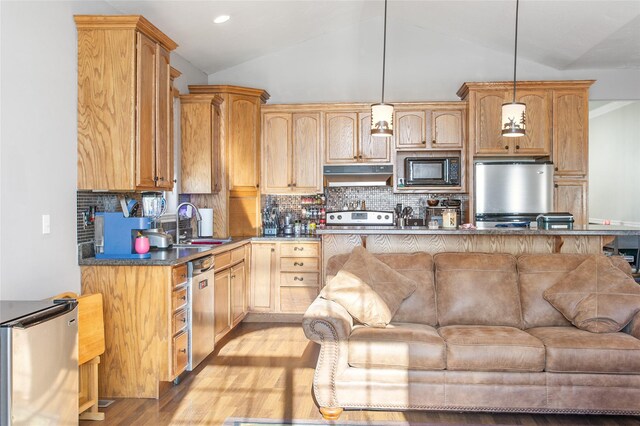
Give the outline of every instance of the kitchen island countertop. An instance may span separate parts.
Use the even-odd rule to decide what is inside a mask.
[[[607,236],[640,236],[640,228],[609,225],[584,225],[580,226],[576,225],[573,230],[561,229],[546,230],[535,228],[519,228],[514,227],[502,228],[466,229],[456,228],[446,229],[442,228],[436,229],[431,229],[421,226],[409,226],[402,228],[387,226],[327,226],[326,228],[317,230],[318,235],[344,234],[367,235],[481,235],[522,235],[563,236],[580,236],[587,235],[596,236],[600,235]]]
[[[305,241],[320,241],[320,238],[316,236],[287,237],[283,236],[261,236],[257,237],[232,237],[229,242],[217,245],[213,247],[209,246],[200,246],[195,244],[191,247],[174,248],[159,250],[152,250],[150,259],[99,259],[92,256],[84,257],[80,257],[78,262],[80,266],[172,266],[185,263],[192,260],[205,256],[219,254],[234,249],[252,241],[260,242],[279,241],[277,242],[288,241],[292,242]]]

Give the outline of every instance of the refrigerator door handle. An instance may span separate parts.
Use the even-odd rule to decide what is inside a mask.
[[[36,326],[63,315],[75,309],[77,302],[71,301],[64,304],[60,304],[46,310],[18,320],[10,325],[11,326],[20,329],[27,329]]]

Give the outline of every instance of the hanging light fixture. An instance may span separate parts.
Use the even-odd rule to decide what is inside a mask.
[[[517,53],[518,21],[519,0],[516,0],[515,38],[514,63],[513,94],[513,102],[502,104],[502,135],[509,137],[517,137],[525,135],[526,123],[526,104],[516,102],[516,75]]]
[[[387,0],[385,0],[384,17],[384,30],[383,53],[382,76],[382,94],[381,103],[373,104],[371,108],[371,135],[381,137],[393,136],[393,105],[384,103],[385,64],[386,66],[386,37],[387,15]]]

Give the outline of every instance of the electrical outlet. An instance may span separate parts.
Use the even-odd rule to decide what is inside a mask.
[[[42,234],[50,234],[51,232],[50,214],[43,214],[42,217]]]

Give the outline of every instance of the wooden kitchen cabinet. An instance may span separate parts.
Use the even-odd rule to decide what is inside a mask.
[[[261,106],[270,96],[265,90],[226,85],[193,85],[189,87],[190,94],[214,96],[218,96],[223,99],[220,108],[220,121],[221,183],[218,193],[194,196],[194,201],[203,207],[213,208],[216,220],[214,224],[214,233],[216,237],[237,236],[257,236],[260,224],[260,140],[261,128],[260,124]]]
[[[460,101],[455,103],[423,104],[413,104],[398,107],[396,113],[395,145],[397,150],[461,150],[465,145],[466,134],[465,127],[466,105]]]
[[[319,292],[320,268],[320,253],[319,242],[280,242],[272,243],[252,242],[251,283],[251,299],[250,312],[303,314]]]
[[[225,334],[231,330],[230,303],[231,291],[230,289],[231,273],[230,267],[219,272],[217,270],[214,275],[214,326],[215,342],[217,343]]]
[[[567,180],[557,179],[554,183],[554,210],[557,212],[570,212],[574,217],[574,225],[584,225],[588,224],[588,182],[585,180]]]
[[[553,95],[553,158],[556,172],[556,176],[579,177],[586,177],[588,172],[588,88],[578,88],[571,90],[554,90]]]
[[[178,45],[141,16],[99,16],[75,15],[75,20],[78,33],[78,190],[170,190],[173,186],[173,151],[171,133],[171,111],[170,52]]]
[[[265,112],[263,116],[262,167],[262,194],[284,194],[299,193],[306,194],[323,192],[322,182],[320,138],[321,121],[319,112]]]
[[[189,194],[210,194],[219,193],[222,187],[220,134],[221,116],[221,105],[223,100],[220,96],[198,95],[184,95],[180,97],[181,103],[181,192]]]
[[[105,352],[99,366],[99,393],[101,397],[146,398],[158,398],[165,387],[186,369],[187,361],[186,345],[188,340],[187,317],[187,286],[186,264],[173,267],[167,266],[81,266],[81,285],[83,294],[101,293],[103,297],[105,340]]]
[[[244,260],[231,268],[231,280],[230,284],[231,288],[231,326],[233,327],[239,323],[244,317],[247,311],[246,284],[246,265]]]
[[[370,112],[361,111],[357,112],[325,112],[325,127],[324,136],[325,156],[324,160],[325,164],[372,163],[387,163],[391,161],[390,138],[380,138],[372,137],[370,132],[371,120]]]
[[[247,289],[246,266],[249,262],[249,253],[251,247],[248,243],[231,250],[215,254],[214,259],[215,266],[214,275],[214,327],[216,343],[244,319],[247,312]]]

